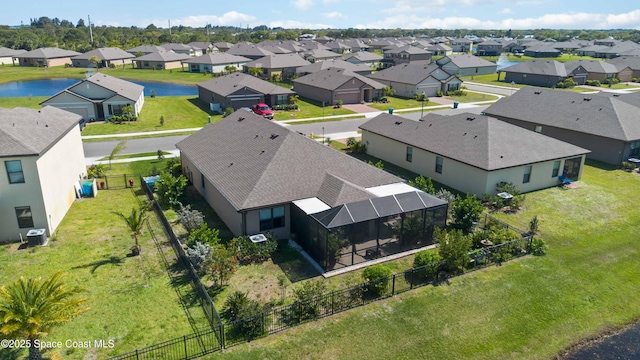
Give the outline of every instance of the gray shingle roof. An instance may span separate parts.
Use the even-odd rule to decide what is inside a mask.
[[[240,109],[217,123],[207,125],[203,129],[176,144],[180,150],[216,187],[238,211],[290,202],[296,200],[317,196],[328,174],[341,179],[357,187],[365,188],[400,182],[399,178],[356,159],[341,153],[268,120]]]
[[[605,62],[615,65],[619,71],[624,69],[624,68],[628,67],[633,70],[640,70],[640,56],[622,56],[624,57],[619,57],[608,60]]]
[[[144,86],[140,85],[124,80],[101,73],[97,73],[82,81],[90,82],[110,90],[124,97],[133,101],[137,101],[144,90]],[[68,88],[69,89],[78,85],[77,83]]]
[[[294,84],[298,83],[305,84],[319,88],[330,90],[334,90],[346,83],[354,78],[358,79],[369,85],[375,89],[382,89],[386,86],[374,80],[347,70],[336,68],[328,68],[293,80]]]
[[[442,71],[449,77],[450,75],[436,65],[434,64],[426,66],[420,64],[410,63],[412,64],[406,63],[387,68],[367,76],[368,77],[375,80],[380,80],[391,81],[399,83],[415,85],[423,81],[431,75],[435,71]]]
[[[23,156],[36,156],[42,154],[73,128],[78,126],[78,122],[83,118],[79,115],[50,106],[46,106],[41,109],[16,108],[12,109],[0,108],[0,157]]]
[[[490,117],[468,113],[451,116],[428,114],[419,123],[397,116],[383,113],[361,125],[361,129],[393,139],[405,144],[431,152],[484,170],[489,171],[584,154],[590,151]]]
[[[305,53],[305,58],[310,57],[312,57],[318,59],[326,59],[339,58],[342,56],[339,54],[328,50],[322,49],[314,49]]]
[[[448,59],[459,68],[487,67],[492,66],[497,67],[496,63],[491,62],[476,56],[468,54],[462,54],[464,55],[447,56]],[[437,63],[442,63],[442,59],[437,61]]]
[[[616,74],[618,71],[617,67],[612,64],[601,61],[595,60],[573,60],[575,61],[566,62],[565,67],[568,73],[570,73],[578,67],[581,66],[589,73],[595,73]]]
[[[395,54],[399,54],[405,52],[409,54],[426,54],[430,53],[430,51],[423,49],[410,45],[406,45],[401,47],[387,51],[386,53]]]
[[[300,66],[310,65],[311,63],[304,59],[300,55],[294,54],[278,54],[276,55],[269,55],[247,63],[243,66],[250,68],[259,68],[274,69],[289,68],[302,67]]]
[[[350,63],[341,59],[334,60],[327,60],[318,62],[308,65],[300,67],[296,69],[296,73],[300,74],[313,73],[326,69],[331,68],[338,68],[343,69],[354,72],[366,72],[370,73],[371,69],[368,65],[360,64],[356,64]]]
[[[56,48],[50,47],[52,48],[41,48],[30,51],[18,55],[15,57],[24,58],[33,58],[37,59],[41,58],[48,59],[59,58],[72,57],[81,54],[78,52]]]
[[[566,77],[568,74],[564,64],[557,61],[549,60],[533,60],[524,62],[515,65],[504,68],[500,71],[506,72],[530,74],[534,74],[552,76]]]
[[[189,59],[184,61],[184,63],[195,64],[206,64],[213,65],[230,64],[245,63],[251,61],[251,59],[241,56],[237,56],[226,52],[222,53],[211,53],[205,54],[201,56]]]
[[[260,57],[270,55],[274,55],[274,53],[270,51],[261,48],[253,44],[247,44],[249,45],[241,44],[237,44],[227,50],[227,53],[234,55],[240,56],[251,57]]]
[[[92,56],[96,56],[102,60],[107,60],[128,59],[133,58],[136,56],[117,47],[111,47],[109,48],[101,48],[95,49],[79,55],[72,57],[72,59],[82,59],[82,60],[91,58]]]
[[[192,58],[186,54],[179,54],[172,51],[160,51],[151,53],[135,58],[136,61],[152,61],[165,62],[186,60]]]
[[[515,119],[536,124],[551,126],[594,135],[625,141],[640,140],[640,123],[638,119],[639,107],[630,104],[617,98],[595,94],[584,94],[537,88],[526,87],[521,89],[508,98],[504,98],[493,104],[483,112],[488,115],[492,116]]]
[[[142,45],[140,46],[128,49],[126,51],[135,55],[137,52],[150,53],[162,51],[167,51],[166,49],[160,46],[150,45]]]
[[[197,84],[197,86],[211,91],[221,95],[226,96],[236,92],[239,88],[246,87],[250,88],[262,94],[294,94],[295,92],[291,90],[274,84],[260,79],[254,76],[237,72],[219,77]]]
[[[23,49],[17,50],[16,50],[0,46],[0,57],[6,57],[18,55],[26,52],[26,50],[21,50]]]
[[[360,61],[378,61],[383,59],[383,57],[375,53],[370,52],[366,51],[358,51],[347,56],[343,59],[346,60],[352,58],[354,58]]]

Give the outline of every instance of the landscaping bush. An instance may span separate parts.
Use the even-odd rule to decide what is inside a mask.
[[[417,188],[429,194],[433,194],[436,192],[431,178],[420,175],[413,180],[409,180],[408,183],[409,185]]]
[[[106,170],[106,166],[102,164],[94,164],[96,165],[91,165],[87,170],[87,174],[88,178],[101,178],[105,176]]]
[[[614,84],[618,84],[620,81],[620,79],[618,78],[612,77],[614,78],[608,78],[602,81],[604,82],[601,83],[606,84],[610,87]]]
[[[236,256],[241,263],[255,263],[262,262],[268,259],[277,248],[278,244],[277,239],[269,233],[266,233],[267,240],[263,242],[257,243],[252,242],[248,236],[242,236],[234,238],[231,242],[229,246],[235,250],[237,249]]]
[[[221,287],[225,285],[237,268],[237,262],[233,253],[223,246],[218,246],[214,248],[211,257],[211,262],[210,267],[212,278],[214,281],[214,286]]]
[[[165,206],[176,206],[180,204],[178,200],[180,196],[182,196],[184,190],[187,185],[187,179],[184,175],[174,176],[170,172],[163,171],[160,175],[159,180],[155,184],[158,196],[161,203]]]
[[[640,82],[638,78],[631,78],[631,82],[637,83]]]
[[[414,268],[423,267],[424,265],[424,273],[426,277],[431,278],[435,277],[439,268],[439,264],[442,260],[442,258],[437,252],[428,250],[424,250],[415,254],[413,266]]]
[[[586,85],[599,87],[600,85],[601,87],[601,84],[599,80],[587,80],[586,83]]]
[[[191,209],[191,205],[184,206],[180,202],[180,209],[176,213],[179,221],[183,226],[188,233],[190,233],[194,230],[200,227],[204,222],[204,215],[200,211]]]
[[[455,202],[452,205],[453,226],[466,232],[469,232],[477,223],[484,208],[480,200],[473,195],[467,194],[465,199],[458,195]]]
[[[322,307],[326,305],[326,300],[324,296],[326,292],[326,286],[324,282],[315,280],[305,282],[300,286],[293,289],[293,293],[296,300],[291,306],[287,318],[287,322],[294,323],[304,322],[303,321],[317,318],[320,314]]]
[[[347,140],[346,145],[348,146],[351,153],[359,154],[366,153],[366,145],[360,140],[356,140],[355,137],[349,137]]]
[[[187,248],[187,255],[191,263],[196,270],[201,269],[204,263],[207,262],[212,251],[211,246],[202,243],[197,241],[193,247]]]
[[[546,254],[546,251],[548,247],[542,238],[534,238],[531,242],[529,252],[536,256],[542,256]]]
[[[343,101],[340,99],[336,101],[335,107],[337,108],[341,108],[343,104]]]
[[[464,90],[460,89],[458,90],[448,91],[447,95],[450,96],[466,96],[467,94]]]
[[[362,275],[363,279],[367,282],[366,287],[366,292],[376,297],[379,297],[383,295],[387,292],[389,285],[391,273],[392,273],[390,269],[384,265],[380,264],[376,264],[368,267],[363,271]]]
[[[187,247],[192,247],[198,242],[211,246],[212,248],[218,245],[220,241],[219,234],[219,230],[214,228],[209,228],[207,224],[203,222],[199,226],[198,228],[192,230],[189,234],[186,243]]]
[[[439,97],[443,97],[444,95],[445,94],[441,91],[437,91],[436,96]]]
[[[636,165],[634,163],[626,161],[623,161],[621,164],[621,169],[625,171],[633,171],[636,167]]]
[[[437,228],[434,232],[434,238],[438,240],[439,244],[438,249],[438,254],[443,258],[443,266],[445,270],[455,273],[462,273],[470,261],[469,251],[471,250],[471,241],[470,237],[463,235],[462,230],[454,230],[448,231]]]
[[[230,107],[226,107],[228,108],[225,108],[223,113],[223,117],[226,117],[230,115],[234,112],[234,109]]]
[[[231,322],[232,329],[231,334],[234,337],[243,337],[249,340],[263,336],[266,332],[266,328],[263,316],[263,309],[257,301],[248,298],[247,294],[239,291],[235,291],[226,299],[223,309],[223,316]]]
[[[529,233],[530,235],[534,235],[537,234],[539,226],[539,220],[536,214],[530,221],[529,224]]]

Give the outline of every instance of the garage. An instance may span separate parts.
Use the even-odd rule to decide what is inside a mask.
[[[344,104],[353,104],[360,103],[360,91],[358,88],[357,90],[347,91],[339,91],[335,92],[335,96],[333,97],[337,100],[340,99],[342,100]]]
[[[62,108],[62,109],[73,113],[78,115],[82,116],[82,119],[86,121],[87,120],[89,119],[89,113],[88,108],[84,107],[75,107],[73,108]]]

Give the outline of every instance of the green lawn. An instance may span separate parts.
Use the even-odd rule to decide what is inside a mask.
[[[542,235],[550,246],[545,257],[529,256],[451,279],[449,283],[425,287],[382,301],[231,348],[214,358],[245,359],[333,358],[352,359],[365,357],[375,359],[401,358],[457,359],[494,359],[499,358],[550,359],[570,345],[615,327],[623,326],[640,318],[640,308],[636,300],[640,279],[639,249],[637,245],[640,211],[636,204],[640,176],[596,165],[585,167],[579,189],[552,188],[527,194],[524,210],[516,214],[497,214],[500,218],[524,229],[535,214],[540,218]]]
[[[49,97],[44,97],[38,96],[40,97],[0,97],[0,108],[7,108],[24,107],[29,108],[40,109],[41,107],[40,103]]]
[[[19,249],[19,243],[0,246],[0,276],[3,284],[15,281],[19,276],[31,277],[48,276],[58,269],[68,273],[64,281],[70,286],[80,286],[88,288],[88,311],[64,326],[55,329],[45,340],[51,341],[111,339],[115,341],[115,349],[62,349],[63,359],[103,358],[115,354],[129,351],[194,332],[194,326],[201,328],[208,326],[198,302],[193,300],[191,288],[179,279],[172,283],[158,251],[147,230],[141,238],[142,256],[128,257],[133,242],[122,220],[110,212],[116,210],[128,213],[137,203],[131,190],[101,190],[96,198],[86,198],[75,202],[57,230],[57,237],[45,247]],[[165,243],[162,247],[174,271],[180,269],[174,265],[172,249]],[[159,223],[151,216],[151,225],[161,241],[166,242]]]
[[[367,106],[383,111],[385,111],[389,108],[393,108],[396,110],[400,109],[415,108],[421,108],[423,104],[415,99],[402,98],[398,97],[387,97],[389,103],[368,103]],[[424,106],[431,106],[435,104],[432,102],[424,101]]]
[[[504,81],[504,75],[501,75],[501,80],[499,81],[497,80],[498,74],[487,74],[483,75],[479,75],[473,76],[461,77],[462,80],[472,82],[483,84],[501,86],[506,88],[510,88],[511,84]],[[589,89],[585,89],[578,86],[571,89],[556,89],[559,90],[577,92],[590,92],[594,90]],[[514,84],[512,88],[519,89],[525,87],[531,86],[532,85],[518,84]],[[541,88],[550,89],[547,87],[543,87]]]
[[[274,120],[286,120],[310,118],[320,118],[324,116],[329,116],[351,114],[356,113],[343,107],[341,108],[335,108],[332,106],[322,106],[322,104],[306,98],[301,98],[298,102],[299,110],[295,111],[274,111]]]
[[[465,91],[466,95],[462,96],[447,96],[448,99],[462,103],[480,102],[485,101],[494,101],[498,99],[498,97],[492,95],[482,94],[470,91]]]

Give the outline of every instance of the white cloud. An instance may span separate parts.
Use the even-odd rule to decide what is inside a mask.
[[[268,25],[272,28],[277,27],[281,27],[287,29],[295,28],[302,29],[323,29],[334,28],[334,25],[315,23],[306,23],[294,20],[285,20],[283,21],[273,21]]]
[[[339,12],[335,11],[334,12],[324,13],[322,14],[324,17],[333,19],[338,18],[346,18],[346,16]]]
[[[307,10],[311,8],[314,4],[314,0],[293,0],[293,3],[296,8],[302,10]]]
[[[331,4],[338,3],[338,0],[322,0],[322,3],[325,4]]]
[[[514,12],[509,8],[505,8],[497,13],[502,14],[510,14]]]

